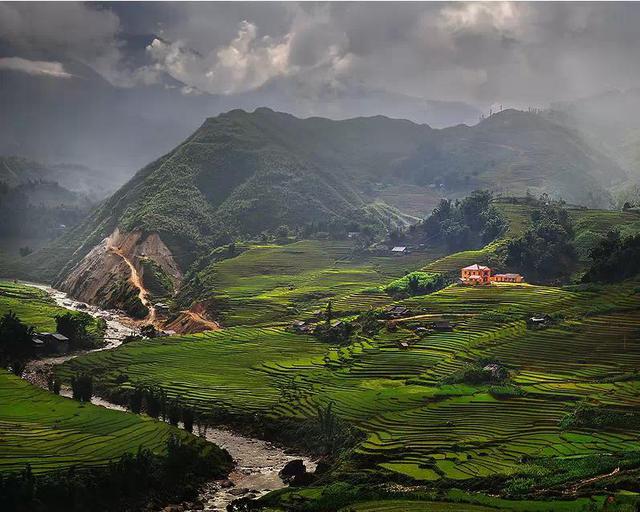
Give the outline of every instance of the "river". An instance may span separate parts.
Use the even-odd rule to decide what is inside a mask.
[[[202,503],[205,511],[224,511],[229,503],[241,497],[258,497],[285,486],[278,474],[287,462],[297,459],[302,459],[309,472],[315,470],[315,463],[307,457],[288,453],[284,449],[269,442],[244,436],[223,428],[208,428],[204,434],[207,440],[227,450],[235,462],[234,468],[227,480],[206,482],[197,501]],[[68,309],[85,311],[93,316],[104,318],[106,322],[105,345],[89,352],[114,349],[120,345],[125,337],[136,333],[133,323],[119,312],[103,310],[95,306],[83,303],[70,298],[63,292],[44,285],[32,283],[23,283],[45,290],[58,305]],[[22,377],[36,385],[46,388],[47,378],[53,367],[87,352],[78,352],[72,354],[35,360],[28,364]],[[126,408],[99,397],[92,397],[92,404],[126,412]],[[62,389],[61,395],[69,397],[71,392],[67,389]]]

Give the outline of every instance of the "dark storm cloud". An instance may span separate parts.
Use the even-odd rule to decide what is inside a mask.
[[[185,84],[185,93],[197,90],[231,95],[257,89],[269,82],[292,82],[304,97],[312,97],[316,91],[361,87],[426,98],[466,101],[483,104],[497,102],[521,106],[592,94],[608,88],[628,88],[640,84],[640,38],[637,29],[640,23],[640,5],[627,3],[425,3],[227,3],[0,4],[0,37],[27,51],[39,50],[84,61],[117,86],[152,84],[167,75]],[[147,63],[132,67],[122,43],[128,34],[151,34],[158,38],[146,49]]]

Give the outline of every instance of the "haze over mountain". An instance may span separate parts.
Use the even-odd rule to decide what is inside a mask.
[[[577,133],[538,114],[509,110],[497,113],[473,127],[461,126],[439,130],[422,125],[380,116],[339,121],[320,118],[301,119],[261,107],[251,114],[237,109],[208,120],[183,143],[163,157],[147,165],[80,224],[44,250],[28,258],[28,262],[45,279],[57,279],[60,286],[89,301],[105,285],[125,276],[129,269],[113,256],[113,250],[153,259],[178,281],[196,259],[222,245],[286,225],[291,229],[305,229],[315,223],[368,226],[383,230],[411,222],[426,215],[442,196],[460,197],[479,187],[510,195],[547,193],[574,203],[604,205],[608,188],[626,179],[625,171],[612,160],[583,143]]]
[[[52,163],[67,162],[78,163],[102,170],[118,186],[149,161],[160,156],[185,139],[203,118],[236,108],[251,110],[265,106],[303,116],[320,115],[337,119],[376,114],[408,119],[438,127],[450,126],[461,123],[474,124],[479,118],[480,110],[463,102],[433,101],[375,90],[359,85],[336,89],[328,87],[312,96],[305,96],[305,84],[289,80],[273,79],[254,90],[233,95],[211,94],[194,89],[164,74],[158,83],[133,87],[116,87],[88,66],[77,61],[52,56],[64,72],[27,73],[28,66],[41,61],[16,58],[14,49],[0,43],[0,77],[0,107],[4,113],[0,120],[0,154],[26,156]],[[139,45],[149,45],[157,39],[153,35],[135,38],[137,44],[136,61],[144,62],[146,55]],[[32,59],[47,59],[42,54],[35,54]]]
[[[84,165],[105,172],[117,187],[138,169],[182,142],[204,118],[237,108],[249,110],[264,106],[301,117],[319,116],[337,119],[378,115],[412,120],[435,128],[474,123],[492,107],[544,107],[552,102],[591,96],[614,87],[624,90],[636,87],[640,80],[632,63],[638,49],[634,36],[637,25],[637,10],[628,5],[595,3],[578,7],[567,5],[448,3],[407,4],[400,9],[390,4],[278,4],[184,4],[159,3],[59,4],[54,8],[43,3],[1,3],[0,16],[0,154],[24,156],[49,163],[69,162]]]

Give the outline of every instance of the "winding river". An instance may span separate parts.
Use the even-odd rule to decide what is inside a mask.
[[[207,440],[214,443],[227,450],[233,458],[235,465],[227,480],[206,482],[198,499],[206,511],[224,511],[233,500],[243,497],[260,497],[268,492],[285,486],[278,474],[287,462],[297,459],[302,459],[309,472],[315,470],[315,463],[307,457],[286,452],[282,448],[265,441],[240,435],[232,431],[219,428],[208,428],[204,434]],[[47,286],[33,283],[23,283],[45,290],[59,306],[74,310],[81,310],[106,320],[105,346],[91,351],[109,350],[118,347],[125,337],[136,332],[129,318],[117,312],[104,310],[69,298],[66,293]],[[53,367],[87,352],[77,352],[73,354],[36,360],[29,363],[23,375],[25,379],[36,385],[46,388],[47,378]],[[126,408],[99,397],[92,397],[92,404],[126,412]],[[70,396],[69,389],[62,389],[61,395]]]

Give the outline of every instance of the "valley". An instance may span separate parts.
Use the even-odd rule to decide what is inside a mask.
[[[157,2],[37,2],[0,0],[0,512],[640,512],[640,65],[640,4],[632,2],[370,2]]]
[[[385,285],[407,272],[421,270],[448,277],[470,263],[493,264],[505,246],[532,226],[529,217],[537,207],[515,199],[492,202],[509,223],[502,235],[482,248],[448,254],[445,246],[416,250],[405,256],[357,252],[353,241],[306,240],[240,245],[186,278],[180,291],[217,314],[216,329],[194,334],[141,339],[68,359],[54,369],[56,378],[66,383],[76,375],[91,375],[99,403],[129,407],[137,389],[160,389],[168,401],[193,411],[199,425],[212,425],[205,438],[227,448],[242,468],[244,457],[266,461],[246,468],[249,475],[271,474],[268,489],[280,488],[273,476],[291,457],[236,435],[216,434],[218,426],[303,450],[322,462],[304,487],[284,488],[261,497],[254,506],[280,510],[323,510],[322,502],[362,510],[451,510],[463,505],[465,510],[587,510],[602,503],[612,488],[637,474],[640,441],[634,428],[613,422],[601,428],[575,423],[582,403],[611,416],[636,417],[640,286],[635,278],[618,284],[563,285],[493,283],[487,287],[467,287],[452,283],[432,293],[394,298],[384,291]],[[613,226],[630,236],[640,231],[638,214],[569,208],[578,249],[577,272],[588,266],[588,249]],[[303,318],[321,326],[330,300],[333,321],[352,323],[354,330],[346,342],[329,343],[309,334],[292,332],[293,321]],[[216,484],[201,496],[212,507],[223,507],[242,494],[215,493]],[[488,364],[499,365],[508,377],[497,380],[470,377]],[[383,320],[390,305],[409,310],[407,318]],[[530,326],[530,317],[551,318],[542,330]],[[323,430],[321,416],[332,418],[334,434]],[[364,327],[368,312],[375,312],[375,327]],[[142,295],[144,277],[133,283]],[[634,500],[614,494],[623,504]],[[444,328],[427,327],[435,322]]]

